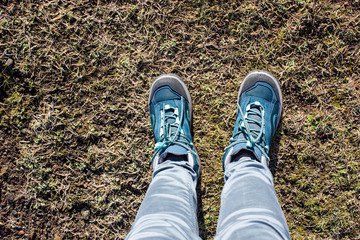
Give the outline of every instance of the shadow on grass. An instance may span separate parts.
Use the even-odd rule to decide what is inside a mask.
[[[271,147],[269,154],[270,158],[269,167],[274,179],[276,174],[278,164],[278,160],[279,144],[282,137],[282,134],[279,134],[282,132],[283,126],[282,121],[280,121],[279,125],[273,139]]]
[[[201,176],[198,181],[196,189],[197,195],[197,212],[199,231],[199,235],[201,239],[206,240],[208,237],[209,233],[205,227],[204,214],[202,202],[202,195],[204,194],[201,190]]]

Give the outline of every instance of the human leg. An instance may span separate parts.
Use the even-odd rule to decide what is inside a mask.
[[[146,196],[141,205],[131,231],[126,239],[198,239],[198,227],[196,213],[196,206],[197,204],[195,188],[197,179],[197,175],[190,165],[185,161],[176,161],[168,160],[163,163],[154,171],[152,181],[147,191]]]
[[[238,99],[238,110],[233,135],[224,155],[223,162],[225,174],[225,183],[222,194],[221,206],[216,239],[290,239],[286,221],[278,201],[273,185],[273,178],[268,166],[269,161],[268,152],[270,148],[271,141],[280,120],[282,105],[282,99],[279,82],[269,73],[264,71],[254,71],[247,75],[239,90]]]
[[[259,162],[255,157],[247,156],[243,156],[238,161],[229,163],[225,171],[225,184],[222,192],[221,201],[221,207],[217,231],[217,239],[290,239],[286,221],[278,201],[273,185],[273,178],[271,173],[267,167]]]
[[[153,172],[153,178],[145,197],[141,205],[134,223],[126,239],[199,239],[196,212],[197,201],[195,189],[200,171],[200,162],[192,142],[191,130],[192,110],[191,99],[188,91],[186,87],[179,77],[170,74],[161,76],[153,83],[150,93],[149,101],[150,117],[156,143],[155,148],[155,153],[152,159]]]

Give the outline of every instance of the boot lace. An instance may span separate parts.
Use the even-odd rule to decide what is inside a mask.
[[[237,132],[230,140],[230,144],[225,149],[225,150],[232,147],[237,144],[242,143],[246,143],[246,146],[250,148],[258,147],[258,148],[268,161],[269,159],[268,154],[269,146],[266,145],[265,137],[264,116],[264,108],[260,102],[256,101],[247,105],[245,115],[244,115],[238,102],[238,108],[241,115],[240,124]]]
[[[183,131],[182,126],[184,119],[184,115],[185,99],[181,96],[181,104],[180,111],[178,108],[170,106],[169,104],[163,104],[160,114],[161,114],[160,136],[160,140],[155,144],[155,153],[153,156],[153,158],[160,152],[164,150],[170,146],[176,144],[181,146],[193,153],[196,154],[193,149],[193,144],[191,140],[185,136]]]

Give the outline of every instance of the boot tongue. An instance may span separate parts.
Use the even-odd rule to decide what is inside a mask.
[[[187,139],[183,137],[183,131],[181,127],[181,123],[182,125],[180,118],[179,109],[175,107],[176,108],[169,106],[171,105],[165,105],[164,108],[164,118],[166,118],[165,126],[166,124],[167,126],[166,127],[167,129],[169,125],[170,127],[170,129],[165,130],[168,131],[168,139],[172,139],[177,132],[179,132],[178,136],[175,137],[175,140],[185,140]]]
[[[160,154],[159,159],[159,164],[165,161],[166,158],[168,154],[177,155],[175,156],[180,156],[185,155],[186,159],[187,158],[188,150],[185,148],[179,145],[171,145],[173,146],[169,146],[164,152]]]
[[[259,107],[255,105],[255,106],[250,107],[250,105],[248,105],[245,115],[244,116],[246,120],[247,118],[247,122],[249,129],[249,134],[252,134],[253,139],[255,139],[258,137],[258,133],[255,132],[250,132],[250,128],[252,130],[256,130],[260,131],[261,130],[261,126],[257,123],[254,122],[261,122],[261,111]],[[252,146],[254,147],[249,147],[249,141],[246,143],[240,143],[235,145],[231,154],[231,157],[235,156],[240,150],[245,149],[252,151],[258,159],[260,162],[261,156],[261,152],[258,147]],[[239,139],[240,138],[241,139],[242,138],[247,140],[249,139],[245,137],[244,133],[240,133]],[[245,126],[243,121],[241,126]],[[255,121],[248,120],[249,118],[253,120]],[[248,112],[250,108],[252,111]]]
[[[247,123],[249,127],[249,133],[252,134],[253,139],[256,139],[258,136],[258,134],[263,134],[259,132],[261,130],[261,126],[258,124],[262,122],[261,116],[261,112],[260,107],[255,105],[255,106],[250,107],[250,105],[249,104],[246,110],[245,119],[247,119]],[[257,130],[258,132],[250,132],[250,130]],[[252,111],[250,112],[249,110],[251,109]],[[249,120],[250,119],[252,120]]]
[[[166,104],[164,107],[164,116],[162,117],[166,118],[166,120],[165,124],[170,126],[171,125],[172,125],[169,130],[170,134],[171,135],[167,137],[171,137],[172,134],[170,133],[174,133],[178,131],[177,130],[180,124],[179,113],[179,112],[178,108],[171,107],[170,105]]]
[[[238,153],[242,150],[245,149],[250,151],[253,152],[259,162],[261,161],[261,156],[262,154],[259,148],[257,147],[251,148],[247,147],[247,144],[245,143],[238,143],[240,144],[236,144],[233,148],[233,150],[230,156],[231,158],[230,162],[233,161],[233,157],[235,157],[237,153]]]
[[[164,114],[166,118],[166,125],[170,126],[169,133],[170,131],[170,136],[167,137],[172,138],[173,138],[175,133],[176,133],[181,126],[180,125],[180,119],[179,112],[178,108],[174,108],[169,105],[165,105],[164,108]],[[186,155],[188,154],[188,150],[186,148],[176,144],[168,147],[164,152],[160,154],[159,159],[159,163],[162,163],[166,158],[168,154],[172,154],[177,156]],[[182,139],[183,137],[179,134],[179,135],[174,138]],[[180,128],[179,133],[180,133],[181,129]]]

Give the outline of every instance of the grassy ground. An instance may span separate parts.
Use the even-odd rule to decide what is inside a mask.
[[[221,157],[232,131],[236,110],[236,93],[241,81],[248,71],[255,69],[268,69],[281,81],[284,97],[284,111],[282,124],[277,134],[271,156],[275,180],[275,188],[286,216],[293,239],[360,239],[360,183],[359,179],[360,107],[360,1],[259,0],[255,1],[72,1],[68,0],[38,1],[3,1],[0,6],[0,205],[0,235],[2,239],[82,239],[86,238],[123,239],[130,228],[151,179],[150,160],[154,146],[147,108],[148,89],[155,77],[162,73],[174,72],[183,77],[190,90],[194,104],[194,141],[202,161],[203,171],[200,189],[200,205],[199,216],[201,235],[204,239],[212,239],[215,233],[220,201],[220,190],[223,183]]]

